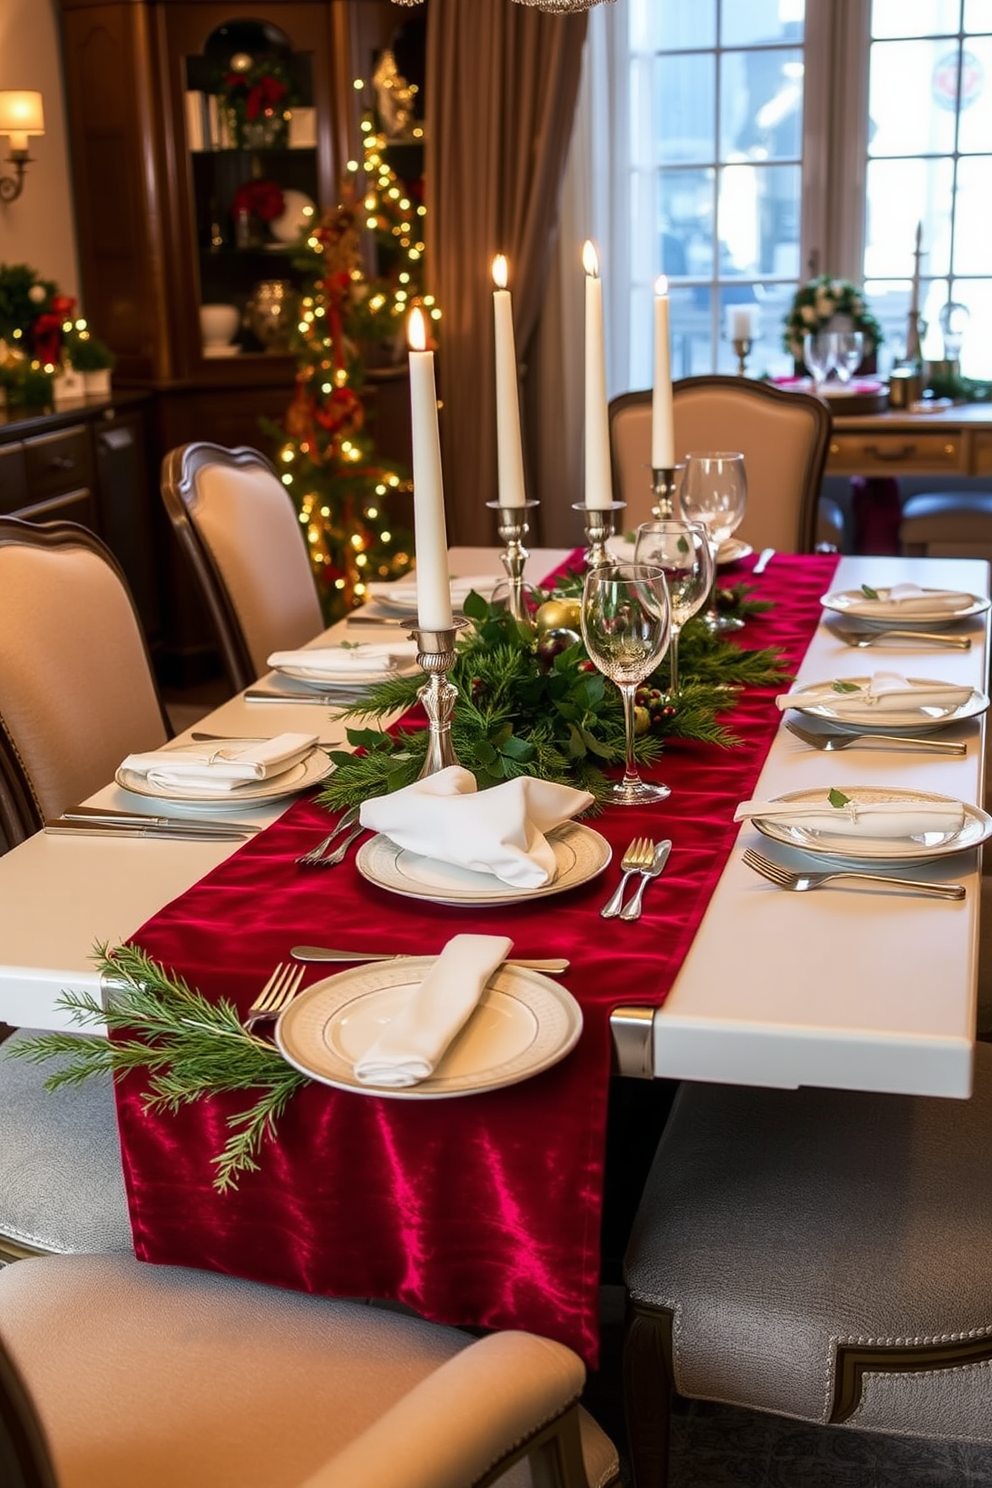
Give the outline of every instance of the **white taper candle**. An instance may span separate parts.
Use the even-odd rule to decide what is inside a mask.
[[[585,276],[585,505],[601,509],[610,505],[613,499],[612,490],[604,337],[602,288],[596,251],[592,242],[587,240],[583,248],[582,259]]]
[[[441,630],[450,628],[453,622],[447,554],[447,545],[433,352],[426,351],[426,333],[422,311],[416,308],[409,315],[408,330],[413,459],[414,515],[418,624],[422,630]]]
[[[511,295],[507,287],[507,261],[504,255],[498,255],[493,259],[492,274],[496,287],[493,295],[494,313],[498,483],[498,499],[501,505],[509,507],[523,507],[526,499],[522,449],[517,371]]]

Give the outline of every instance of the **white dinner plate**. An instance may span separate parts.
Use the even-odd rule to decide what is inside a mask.
[[[401,581],[388,587],[397,591],[390,594],[379,590],[370,595],[371,602],[386,613],[400,617],[417,616],[417,602],[415,585]],[[490,574],[460,577],[452,576],[450,584],[451,602],[454,609],[459,610],[470,592],[475,591],[487,600],[499,582],[499,576]]]
[[[816,691],[831,686],[832,680],[840,680],[864,687],[871,681],[871,677],[846,677],[802,686],[789,695],[789,708],[808,716],[827,720],[838,730],[882,735],[910,730],[916,733],[934,732],[949,725],[979,716],[988,709],[990,701],[988,695],[973,689],[971,698],[959,706],[950,708],[938,707],[886,709],[865,705],[857,717],[838,712],[827,704],[804,706],[801,701],[804,691]],[[927,679],[907,678],[908,682],[923,687],[938,685]]]
[[[353,693],[395,678],[415,675],[420,671],[415,657],[401,658],[396,666],[386,670],[362,671],[356,668],[346,673],[341,672],[331,675],[325,670],[298,665],[286,665],[274,667],[273,672],[301,682],[308,687],[321,691]]]
[[[492,907],[512,904],[561,893],[584,883],[601,873],[609,863],[612,853],[608,842],[597,832],[581,823],[567,822],[546,835],[554,850],[558,870],[551,883],[539,888],[514,887],[487,873],[480,873],[425,857],[401,848],[382,833],[364,843],[357,854],[356,865],[360,873],[373,884],[401,895],[450,906]]]
[[[861,590],[833,592],[820,598],[821,606],[825,609],[857,621],[859,626],[881,631],[892,629],[913,630],[927,630],[947,628],[962,620],[986,612],[992,603],[989,599],[971,595],[969,603],[956,610],[949,610],[945,607],[936,607],[932,610],[922,611],[915,609],[913,613],[904,616],[894,612],[890,616],[864,613],[863,607],[866,597]],[[884,600],[890,591],[883,587],[876,591],[880,599]]]
[[[420,984],[435,958],[419,956],[352,968],[314,984],[296,998],[281,1015],[275,1027],[276,1044],[289,1063],[314,1080],[338,1088],[386,1098],[416,1100],[452,1098],[496,1089],[528,1079],[562,1059],[576,1045],[582,1029],[582,1012],[577,1002],[566,989],[536,971],[503,965],[493,974],[474,1012],[448,1048],[431,1077],[406,1088],[381,1088],[357,1081],[353,1067]]]
[[[143,796],[179,804],[190,809],[202,808],[216,811],[218,807],[234,810],[280,799],[318,784],[333,769],[332,763],[323,749],[315,748],[305,759],[281,774],[268,779],[247,782],[233,790],[208,794],[176,786],[160,786],[152,783],[142,774],[119,767],[115,777],[116,783],[124,789]],[[194,751],[202,749],[202,744],[183,746]]]
[[[992,818],[981,809],[945,796],[928,792],[869,786],[844,786],[844,794],[852,800],[866,802],[893,801],[932,801],[964,806],[965,819],[960,829],[951,832],[935,831],[904,838],[873,838],[823,832],[804,827],[799,822],[768,818],[752,818],[753,825],[768,838],[811,854],[845,862],[912,863],[948,856],[976,847],[992,834]],[[819,806],[827,803],[829,787],[787,793],[775,799],[784,802],[806,802]]]
[[[722,542],[717,550],[716,561],[718,566],[725,566],[741,560],[751,555],[754,547],[741,539],[731,537]]]

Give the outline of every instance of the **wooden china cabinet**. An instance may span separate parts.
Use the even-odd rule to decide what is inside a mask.
[[[154,466],[171,447],[194,439],[267,447],[259,419],[281,420],[291,395],[296,363],[283,347],[262,340],[250,308],[262,284],[300,282],[290,247],[259,219],[237,219],[235,208],[248,182],[272,183],[294,203],[309,201],[318,209],[335,203],[346,162],[357,152],[359,100],[352,80],[368,74],[372,56],[388,39],[398,11],[385,0],[60,0],[73,182],[83,301],[88,318],[116,353],[115,386],[148,390],[148,441]],[[230,73],[232,56],[257,68],[258,58],[275,57],[292,117],[275,131],[245,130],[217,101],[218,80]],[[209,645],[202,615],[188,587],[155,503],[168,643],[186,657]],[[201,331],[201,305],[236,306],[237,322],[232,345],[206,350]],[[407,435],[386,416],[377,430],[381,452],[403,459]],[[388,407],[403,407],[387,381],[381,390]]]

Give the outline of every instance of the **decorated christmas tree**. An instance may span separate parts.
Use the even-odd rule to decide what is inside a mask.
[[[293,349],[299,361],[294,396],[281,428],[269,428],[279,441],[277,458],[284,482],[299,512],[328,622],[364,600],[368,581],[396,578],[412,565],[410,482],[399,466],[378,457],[361,395],[370,349],[402,356],[406,312],[417,303],[434,322],[440,317],[431,297],[422,293],[424,208],[415,191],[399,179],[386,160],[386,140],[370,114],[362,120],[363,162],[351,161],[342,202],[310,229],[294,261],[306,280]],[[371,233],[384,267],[383,277],[369,280],[363,252]]]

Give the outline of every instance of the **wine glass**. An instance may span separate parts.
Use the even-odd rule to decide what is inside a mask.
[[[684,519],[702,524],[707,530],[713,562],[714,575],[709,604],[704,618],[709,630],[739,629],[743,622],[734,617],[718,614],[715,603],[715,572],[719,546],[736,530],[745,514],[747,490],[744,456],[741,452],[719,451],[710,453],[696,452],[688,454],[680,492],[681,511]]]
[[[660,567],[666,575],[671,609],[671,641],[669,650],[670,690],[673,695],[678,689],[678,644],[682,627],[705,603],[712,587],[714,575],[714,563],[705,526],[701,523],[673,519],[643,523],[637,529],[634,562]]]
[[[803,360],[814,381],[814,390],[819,394],[830,373],[835,367],[834,355],[835,347],[833,334],[824,332],[806,333],[803,343]]]
[[[670,787],[640,780],[634,758],[634,699],[636,688],[656,669],[668,650],[671,631],[671,610],[665,574],[659,566],[636,564],[607,564],[588,571],[584,585],[581,624],[586,648],[595,666],[619,688],[623,702],[625,733],[625,771],[622,779],[611,787],[611,799],[621,805],[641,805],[664,799],[670,794]]]
[[[862,332],[852,331],[833,333],[834,348],[833,355],[833,364],[838,380],[845,385],[849,382],[860,365],[863,357],[864,339]]]

